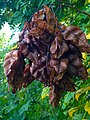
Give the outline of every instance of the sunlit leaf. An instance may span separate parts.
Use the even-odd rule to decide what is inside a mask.
[[[77,2],[79,0],[72,0],[72,2]]]
[[[89,39],[90,39],[90,32],[87,36],[86,34],[86,38]]]
[[[90,100],[89,102],[87,101],[84,108],[87,113],[88,111],[89,116],[90,114]]]
[[[75,96],[76,100],[78,101],[79,98],[81,94],[79,93],[78,92]]]
[[[17,43],[16,45],[11,48],[13,51],[13,49],[17,49],[18,47]]]
[[[49,97],[49,87],[45,87],[45,89],[44,87],[41,95],[41,99],[45,99],[48,95]]]
[[[75,96],[76,100],[78,101],[79,98],[82,94],[83,93],[87,91],[88,90],[90,90],[90,86],[87,86],[89,87],[79,89],[76,93]]]
[[[90,73],[90,68],[86,70],[88,71],[86,72]]]
[[[83,92],[83,88],[82,88],[78,90],[75,95],[76,100],[78,101],[78,100],[80,96]]]
[[[90,3],[90,0],[85,0],[85,5],[89,3]]]
[[[82,54],[83,59],[86,60],[87,55],[84,51]]]
[[[77,110],[77,107],[69,109],[68,113],[70,117],[72,117],[74,112],[78,111]]]

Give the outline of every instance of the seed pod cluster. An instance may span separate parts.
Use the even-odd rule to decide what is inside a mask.
[[[7,54],[5,58],[4,67],[5,75],[7,76],[8,82],[11,86],[12,86],[14,94],[18,89],[19,91],[22,87],[26,87],[28,85],[36,79],[44,84],[44,86],[49,86],[50,88],[50,93],[49,95],[50,101],[53,106],[57,106],[59,102],[59,100],[61,96],[64,91],[75,91],[75,85],[72,80],[73,77],[79,77],[84,80],[88,77],[87,71],[85,67],[82,62],[82,56],[81,52],[90,52],[90,46],[87,42],[85,35],[82,30],[75,26],[71,26],[67,27],[63,25],[59,24],[59,23],[54,13],[45,5],[43,9],[36,12],[33,16],[31,21],[27,21],[24,26],[23,30],[20,32],[18,44],[19,46],[18,50],[13,50]],[[25,59],[26,59],[30,60],[28,64],[25,63]]]

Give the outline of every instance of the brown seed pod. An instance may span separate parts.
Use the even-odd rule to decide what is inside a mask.
[[[14,93],[22,88],[27,86],[36,79],[43,83],[45,87],[46,86],[50,87],[50,93],[49,95],[50,101],[53,106],[57,106],[59,104],[59,100],[62,95],[63,91],[75,91],[75,85],[72,80],[73,76],[79,77],[82,79],[87,79],[88,76],[86,68],[83,64],[82,61],[82,56],[81,52],[85,51],[86,52],[90,53],[90,46],[87,42],[85,35],[82,30],[75,26],[70,26],[68,27],[64,25],[59,24],[59,23],[54,13],[45,5],[43,9],[36,12],[33,16],[31,21],[27,22],[25,22],[23,30],[20,32],[18,46],[19,44],[19,49],[17,50],[13,50],[6,55],[4,63],[4,68],[5,74],[8,80],[8,83],[12,86],[13,92]],[[27,63],[27,59],[29,60],[28,64],[25,63]]]

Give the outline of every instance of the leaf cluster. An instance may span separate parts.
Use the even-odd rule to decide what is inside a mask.
[[[84,0],[23,0],[5,0],[0,0],[0,26],[4,24],[6,20],[12,27],[15,27],[15,25],[19,25],[19,26],[22,30],[23,25],[25,21],[31,18],[31,17],[35,12],[36,11],[42,8],[44,4],[48,5],[56,15],[57,16],[59,21],[68,25],[72,24],[78,26],[82,28],[82,30],[83,30],[88,33],[90,30],[90,26],[89,28],[90,22],[90,1]]]

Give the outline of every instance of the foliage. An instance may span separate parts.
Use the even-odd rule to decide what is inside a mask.
[[[0,25],[3,25],[5,21],[9,22],[9,23],[13,28],[16,24],[19,25],[21,29],[22,29],[24,22],[30,18],[31,18],[31,17],[34,13],[36,11],[41,8],[44,4],[47,4],[50,8],[51,6],[52,11],[54,11],[56,15],[57,17],[58,15],[58,20],[61,22],[65,23],[69,25],[71,24],[81,27],[83,31],[87,32],[88,34],[90,30],[90,1],[88,0],[23,0],[25,1],[21,0],[16,1],[18,0],[0,0]]]
[[[5,36],[0,34],[0,120],[51,120],[89,120],[90,118],[90,69],[90,55],[85,53],[84,54],[84,58],[83,62],[88,69],[89,76],[87,81],[83,81],[78,78],[73,78],[75,82],[76,86],[76,92],[65,92],[60,100],[59,105],[57,108],[53,108],[48,102],[49,101],[47,96],[48,96],[47,90],[43,90],[43,93],[41,93],[43,86],[40,82],[36,81],[35,81],[25,89],[24,88],[20,91],[15,94],[12,94],[11,91],[8,91],[8,87],[5,76],[4,77],[3,66],[3,60],[6,52],[7,52],[11,49],[9,45],[9,40],[5,38]],[[0,25],[3,25],[5,21],[9,22],[9,23],[13,28],[17,23],[22,30],[23,23],[33,14],[35,10],[40,8],[43,4],[52,4],[51,6],[52,10],[56,11],[56,15],[57,15],[60,22],[65,23],[68,25],[73,24],[80,27],[87,35],[90,34],[90,18],[86,13],[90,13],[90,0],[59,0],[55,1],[55,0],[17,0],[0,0]],[[59,3],[61,7],[57,7]],[[85,12],[85,14],[81,12],[81,11]],[[6,46],[5,42],[6,43],[8,44]],[[74,8],[73,6],[72,4],[74,4]]]

